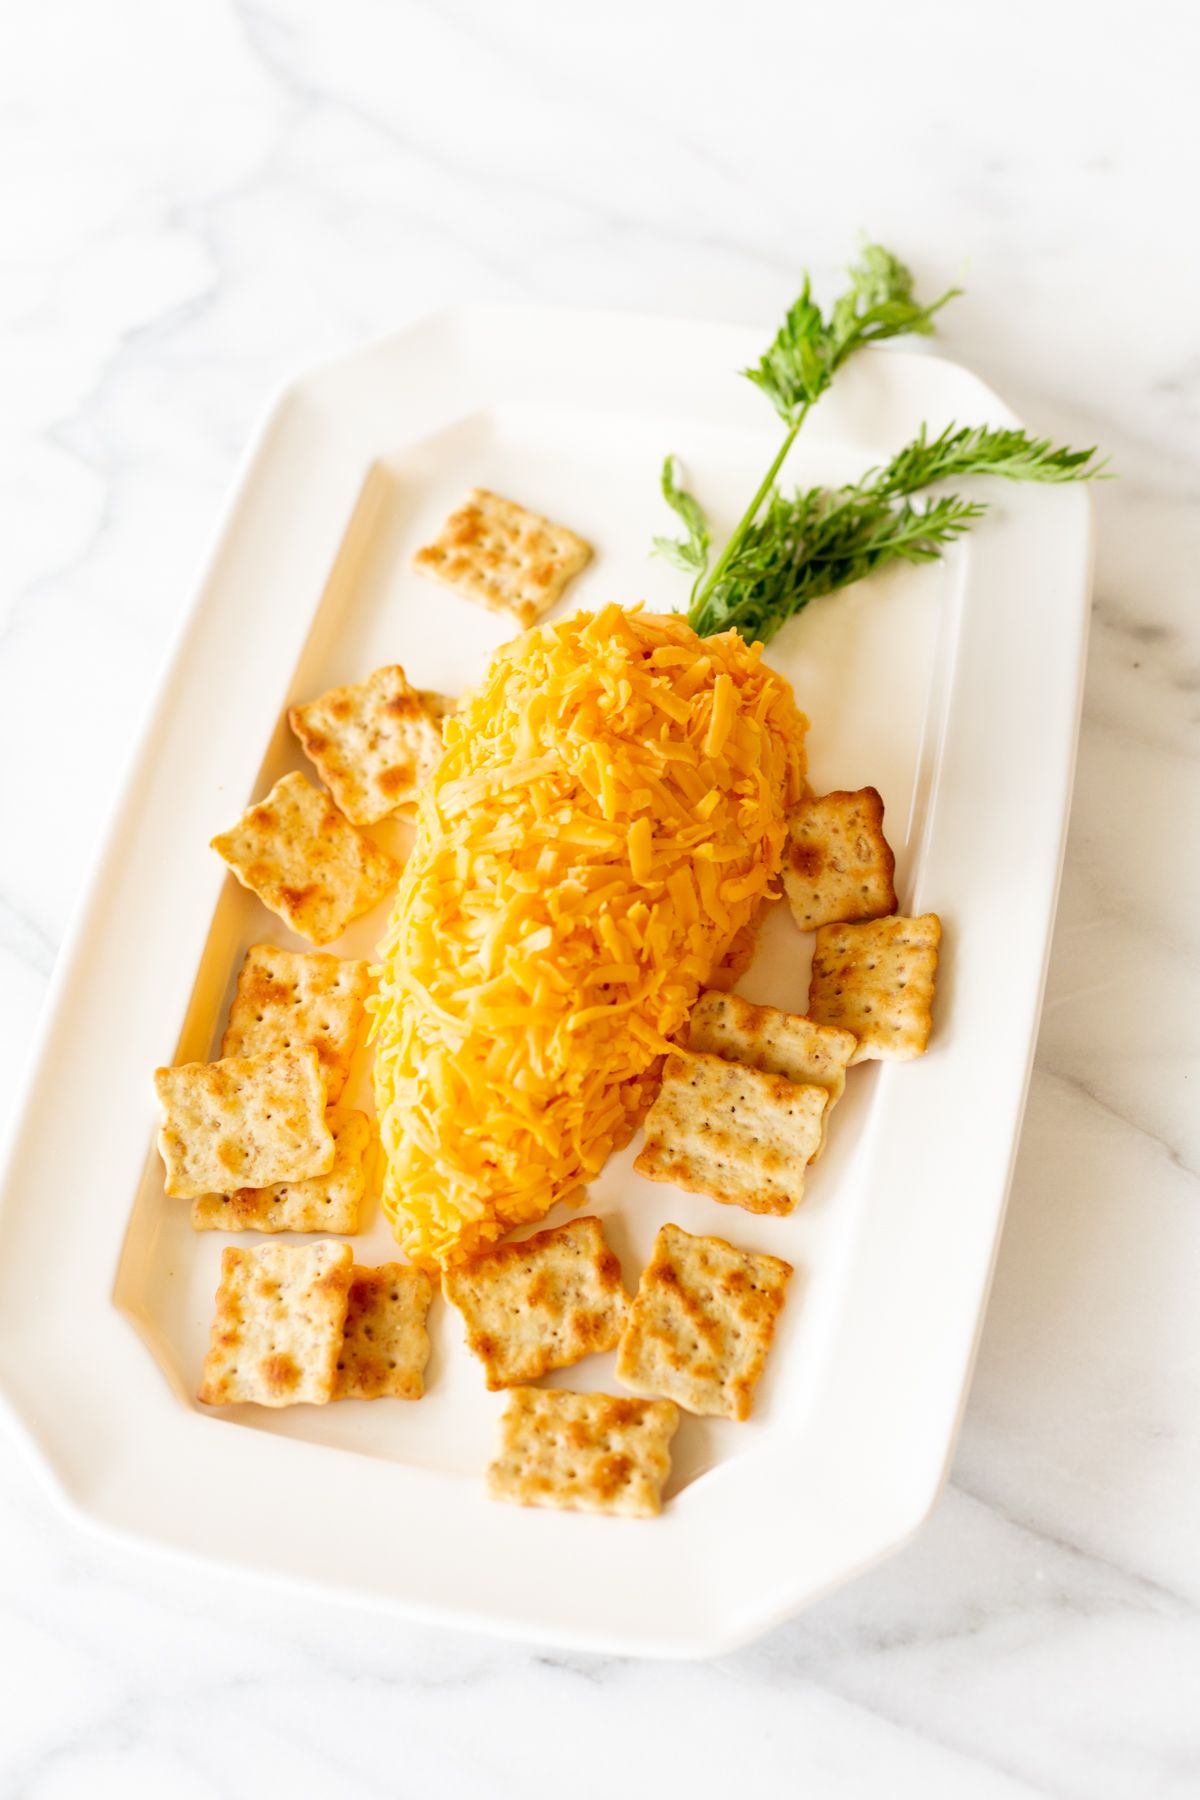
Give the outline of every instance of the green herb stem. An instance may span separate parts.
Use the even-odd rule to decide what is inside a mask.
[[[701,573],[694,584],[691,609],[703,605],[704,596],[715,588],[744,536],[753,523],[771,492],[778,474],[810,409],[811,403],[806,403],[803,407],[787,435],[755,494],[729,538],[723,551],[706,578]]]
[[[918,563],[933,560],[987,510],[986,504],[949,495],[914,505],[910,497],[948,479],[987,475],[1013,480],[1052,483],[1094,479],[1106,472],[1094,449],[1074,450],[1012,428],[949,426],[932,438],[925,427],[884,466],[837,490],[816,487],[784,497],[775,482],[808,414],[844,362],[861,347],[905,332],[931,333],[935,314],[960,290],[949,290],[929,306],[915,300],[911,275],[898,259],[878,245],[867,245],[850,271],[851,284],[825,318],[813,300],[808,279],[758,366],[742,372],[768,396],[787,428],[783,442],[712,568],[708,566],[711,536],[701,504],[677,482],[674,457],[667,457],[662,474],[663,495],[686,527],[683,539],[655,539],[655,548],[694,576],[688,619],[701,636],[732,628],[764,642],[808,603],[896,561]]]

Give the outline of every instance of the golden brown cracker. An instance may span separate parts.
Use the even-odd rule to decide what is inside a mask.
[[[475,488],[461,507],[447,518],[434,541],[415,552],[414,567],[494,611],[509,613],[524,629],[535,623],[560,597],[570,580],[586,565],[591,555],[590,546],[573,532],[487,490]]]
[[[423,1396],[423,1374],[431,1349],[425,1321],[434,1291],[429,1277],[420,1270],[395,1262],[372,1267],[354,1266],[342,1344],[338,1355],[334,1399],[370,1399],[385,1397],[415,1400]]]
[[[650,1262],[644,1270],[618,1351],[617,1378],[638,1394],[668,1397],[692,1413],[745,1420],[750,1414],[755,1386],[761,1376],[793,1270],[791,1264],[774,1256],[743,1251],[716,1237],[693,1236],[672,1223],[659,1230]]]
[[[312,786],[301,772],[291,772],[278,781],[264,800],[249,808],[231,829],[210,842],[241,884],[253,892],[299,935],[320,946],[339,936],[351,920],[375,906],[397,881],[401,867],[391,855],[354,829],[323,790]]]
[[[335,1143],[334,1163],[327,1174],[301,1181],[280,1183],[263,1188],[240,1188],[228,1195],[207,1194],[192,1200],[191,1221],[194,1230],[204,1230],[354,1234],[359,1230],[361,1205],[366,1185],[366,1155],[371,1139],[370,1122],[364,1113],[353,1111],[326,1115]]]
[[[689,1020],[688,1047],[693,1051],[716,1055],[768,1073],[783,1075],[796,1082],[826,1087],[830,1098],[822,1117],[822,1147],[831,1110],[845,1090],[845,1070],[852,1058],[857,1041],[851,1032],[823,1025],[773,1007],[755,1005],[735,995],[710,991],[701,996]]]
[[[829,925],[817,931],[810,981],[808,1012],[817,1021],[855,1032],[858,1042],[851,1064],[872,1060],[911,1060],[925,1053],[931,1030],[941,931],[939,916],[931,913],[916,918],[892,917],[867,922]]]
[[[895,912],[897,901],[894,883],[895,858],[883,832],[884,805],[877,789],[870,787],[851,792],[838,791],[804,800],[791,815],[782,871],[785,890],[796,923],[807,931],[835,922],[867,920]]]
[[[524,1505],[636,1517],[651,1517],[660,1511],[662,1490],[670,1473],[670,1443],[678,1424],[678,1411],[671,1402],[638,1400],[602,1394],[518,1387],[511,1390],[501,1425],[500,1453],[487,1472],[490,1497]]]
[[[824,1086],[798,1083],[707,1054],[667,1057],[661,1089],[645,1120],[645,1145],[633,1165],[640,1173],[757,1213],[789,1214],[802,1200],[806,1165],[820,1148],[822,1120],[830,1097]]]
[[[587,1355],[614,1348],[623,1328],[628,1304],[618,1261],[606,1245],[599,1219],[587,1215],[514,1244],[503,1245],[444,1273],[444,1295],[463,1315],[469,1347],[484,1365],[489,1390],[533,1380],[550,1370],[571,1365]]]
[[[345,1087],[371,981],[368,961],[341,959],[324,952],[297,952],[257,943],[246,952],[221,1047],[221,1056],[246,1056],[308,1043],[315,1048],[326,1078],[329,1105],[336,1103]]]
[[[244,1186],[261,1187],[328,1174],[334,1161],[334,1142],[325,1120],[326,1088],[315,1049],[305,1045],[298,1049],[156,1069],[154,1080],[162,1117],[158,1146],[166,1167],[165,1190],[169,1196],[191,1198]]]
[[[352,1253],[348,1245],[324,1243],[308,1246],[263,1245],[253,1249],[225,1248],[209,1346],[198,1396],[205,1404],[217,1406],[246,1402],[275,1407],[301,1403],[325,1404],[332,1396],[351,1283]]]
[[[400,665],[393,664],[376,669],[365,681],[331,689],[314,700],[289,711],[289,723],[344,815],[356,825],[369,825],[402,808],[409,808],[443,753],[441,720],[450,703],[443,698],[414,690]]]

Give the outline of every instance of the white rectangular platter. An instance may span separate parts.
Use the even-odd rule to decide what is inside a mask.
[[[798,1271],[751,1422],[684,1420],[663,1516],[650,1523],[524,1511],[488,1502],[482,1484],[503,1396],[487,1394],[452,1311],[435,1301],[426,1399],[208,1414],[193,1401],[224,1238],[190,1231],[187,1204],[164,1197],[149,1077],[156,1064],[215,1055],[240,955],[255,940],[304,947],[226,875],[207,842],[301,756],[285,725],[286,705],[399,660],[419,686],[462,692],[512,628],[410,572],[411,554],[470,485],[489,486],[572,526],[598,550],[560,610],[639,600],[665,610],[686,604],[685,578],[647,554],[652,534],[668,528],[656,484],[663,453],[673,450],[722,531],[770,458],[779,429],[765,401],[734,372],[756,358],[768,333],[626,315],[469,309],[429,320],[297,381],[278,399],[247,461],[155,709],[106,850],[60,961],[7,1170],[0,1224],[0,1389],[6,1414],[79,1519],[129,1538],[419,1617],[557,1644],[656,1655],[706,1655],[751,1637],[907,1540],[937,1499],[964,1402],[1015,1150],[1035,1035],[1069,802],[1089,598],[1091,509],[1083,491],[989,485],[990,514],[942,565],[890,575],[814,604],[768,647],[811,719],[810,772],[815,791],[873,783],[885,797],[902,911],[937,910],[945,931],[934,1043],[921,1063],[856,1068],[801,1211],[789,1219],[757,1218],[635,1177],[630,1150],[590,1190],[631,1287],[665,1219],[791,1259]],[[807,425],[786,475],[804,481],[854,478],[927,424],[1012,421],[975,377],[931,356],[880,350],[852,362]],[[803,1012],[810,943],[777,908],[740,991]],[[616,1389],[610,1357],[559,1375],[561,1386]],[[334,951],[370,955],[387,906],[354,925]],[[392,1241],[373,1204],[355,1257],[385,1261]],[[347,1099],[370,1104],[364,1056]]]

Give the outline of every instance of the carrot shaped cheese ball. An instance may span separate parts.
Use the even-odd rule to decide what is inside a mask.
[[[657,1088],[660,1063],[713,970],[757,912],[781,865],[789,812],[804,789],[806,723],[788,687],[735,632],[703,640],[681,619],[612,607],[526,632],[498,652],[480,686],[446,724],[446,753],[421,797],[415,840],[385,939],[374,1023],[376,1101],[387,1166],[382,1201],[401,1245],[419,1262],[449,1264],[477,1252],[517,1223],[532,1221],[593,1176],[634,1131]]]

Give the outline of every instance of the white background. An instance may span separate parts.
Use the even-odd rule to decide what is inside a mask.
[[[1200,1355],[1197,1072],[1200,686],[1200,264],[1194,222],[1200,147],[1194,96],[1200,37],[1191,5],[745,4],[228,3],[13,1],[0,19],[0,1090],[19,1079],[48,975],[240,448],[275,383],[297,367],[445,302],[486,297],[593,302],[774,324],[807,264],[827,293],[862,227],[902,251],[929,292],[961,277],[970,291],[945,318],[945,352],[977,369],[1039,430],[1110,451],[1121,477],[1099,492],[1099,567],[1077,796],[1047,1004],[1016,1184],[969,1412],[948,1494],[920,1541],[890,1564],[751,1649],[699,1668],[541,1655],[290,1600],[97,1545],[58,1520],[30,1469],[5,1446],[0,1466],[0,1794],[31,1800],[286,1795],[514,1796],[769,1792],[832,1798],[1192,1796],[1200,1792]]]

